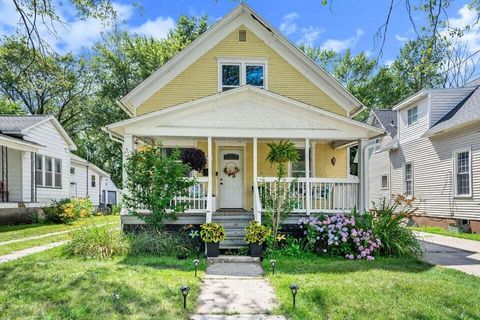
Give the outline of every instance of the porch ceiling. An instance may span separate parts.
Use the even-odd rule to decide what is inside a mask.
[[[336,140],[351,140],[365,138],[370,138],[383,134],[383,130],[319,108],[264,90],[248,86],[238,88],[196,100],[110,125],[105,128],[110,132],[118,136],[129,135],[148,137],[203,137],[208,136],[230,138],[301,138]]]

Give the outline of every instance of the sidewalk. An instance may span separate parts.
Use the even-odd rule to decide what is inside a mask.
[[[276,297],[273,289],[262,276],[263,270],[260,264],[249,257],[231,257],[223,259],[221,256],[218,262],[209,262],[204,280],[204,284],[199,297],[197,314],[190,318],[194,320],[207,320],[211,319],[224,320],[248,320],[252,319],[265,320],[284,320],[284,316],[275,316],[269,315],[277,305]]]
[[[415,232],[416,237],[420,240],[425,253],[422,259],[427,262],[432,264],[454,269],[473,275],[480,276],[480,242],[472,240],[458,238],[421,232]]]
[[[66,243],[68,241],[59,241],[61,242],[56,242],[44,245],[34,247],[18,251],[16,251],[6,255],[0,256],[0,264],[3,263],[21,258],[32,254],[37,253],[57,247],[62,245]]]

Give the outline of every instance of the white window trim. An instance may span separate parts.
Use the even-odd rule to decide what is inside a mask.
[[[41,173],[42,177],[42,184],[36,184],[35,180],[35,184],[37,188],[53,189],[62,189],[63,187],[63,163],[61,159],[60,158],[56,158],[52,156],[47,155],[43,155],[37,154],[37,157],[41,157],[42,167]],[[61,186],[55,186],[55,160],[60,160],[61,164],[61,173],[60,171],[61,179]],[[52,160],[52,170],[51,172],[47,172],[46,167],[46,159],[44,159],[48,157]],[[47,174],[51,174],[52,181],[52,185],[51,186],[47,186],[46,184],[46,180]],[[37,172],[37,167],[35,162],[35,176]]]
[[[467,147],[453,150],[452,156],[453,160],[453,178],[452,176],[453,184],[452,182],[453,192],[454,198],[471,198],[472,196],[473,181],[472,166],[472,157],[471,146]],[[457,194],[457,168],[458,170],[457,163],[458,159],[457,155],[463,152],[468,152],[469,154],[469,193],[467,194],[460,194],[462,195]]]
[[[389,174],[387,173],[383,173],[385,174],[381,174],[381,182],[380,180],[381,186],[381,190],[388,190],[389,188],[390,183]],[[387,178],[387,185],[385,188],[383,185],[383,177],[386,176]]]
[[[407,161],[409,162],[405,162],[403,166],[403,190],[405,195],[408,196],[414,196],[415,192],[414,183],[414,165],[413,161]],[[406,187],[406,165],[409,164],[411,165],[411,172],[412,190],[412,194],[410,194],[410,195],[405,192],[407,192]]]
[[[239,87],[246,85],[246,66],[251,65],[263,65],[264,69],[264,82],[263,89],[268,90],[268,58],[248,58],[236,57],[232,58],[228,57],[217,57],[217,62],[218,84],[218,92],[223,92],[222,77],[222,65],[240,65],[240,83]]]
[[[417,123],[418,123],[418,106],[416,105],[406,110],[407,118],[407,125],[408,127],[412,126]],[[413,109],[416,108],[417,112],[416,110],[416,120],[413,122],[409,124],[409,117],[408,112]]]

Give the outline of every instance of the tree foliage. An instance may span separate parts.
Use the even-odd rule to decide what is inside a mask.
[[[186,178],[187,174],[190,169],[188,165],[183,164],[179,159],[180,154],[178,149],[168,156],[162,156],[160,146],[153,146],[134,153],[128,156],[125,170],[128,177],[126,184],[127,191],[123,196],[123,204],[129,213],[140,218],[150,225],[156,227],[161,227],[166,219],[175,219],[177,214],[185,211],[188,207],[188,203],[184,201],[172,201],[177,197],[187,196],[189,187],[194,186],[197,182],[192,178]],[[138,209],[146,209],[150,211],[150,214],[144,214]]]

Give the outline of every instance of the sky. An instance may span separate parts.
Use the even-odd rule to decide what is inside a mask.
[[[340,52],[351,49],[353,53],[365,52],[372,57],[378,56],[380,45],[375,43],[375,34],[386,19],[389,0],[348,0],[334,1],[332,6],[321,4],[321,0],[282,1],[278,0],[251,0],[245,2],[282,32],[294,43],[304,43]],[[211,25],[238,5],[239,1],[225,0],[139,0],[135,1],[113,0],[122,28],[132,33],[147,35],[160,39],[165,37],[181,15],[198,16],[207,15]],[[92,18],[85,20],[77,19],[68,5],[68,1],[63,1],[58,4],[60,14],[66,25],[57,27],[57,38],[46,30],[42,31],[50,44],[59,52],[72,52],[76,54],[82,53],[100,39],[102,32],[109,31],[112,27]],[[397,3],[392,15],[381,61],[386,64],[392,63],[404,42],[416,37],[402,1],[396,0]],[[7,35],[13,33],[18,19],[12,0],[0,0],[0,35]],[[457,25],[463,25],[473,22],[476,16],[466,7],[467,0],[456,0],[449,9],[450,22]],[[466,34],[463,40],[472,52],[480,49],[480,34],[476,28]],[[414,19],[421,22],[421,16],[415,16]]]

